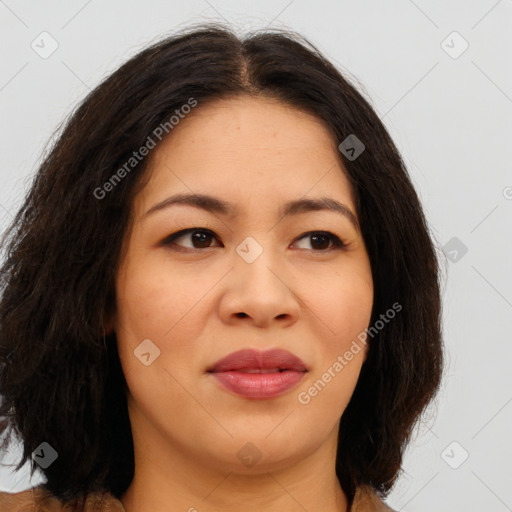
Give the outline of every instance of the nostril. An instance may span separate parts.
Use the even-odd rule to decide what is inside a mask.
[[[247,316],[248,315],[242,312],[239,313],[237,313],[237,317],[242,318],[243,318]]]

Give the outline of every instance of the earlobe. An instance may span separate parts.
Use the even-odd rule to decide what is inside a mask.
[[[366,363],[367,359],[367,350],[365,350],[363,354],[363,360],[362,365],[364,365]]]
[[[104,326],[104,334],[105,336],[109,335],[113,332],[115,324],[114,318],[111,315],[108,320]]]
[[[116,323],[116,305],[111,303],[103,312],[103,330],[104,336],[108,336],[115,331]]]
[[[365,344],[363,352],[363,363],[364,365],[367,361],[369,349],[370,348],[367,342],[365,342]]]

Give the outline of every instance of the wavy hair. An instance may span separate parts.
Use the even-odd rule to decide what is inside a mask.
[[[4,416],[5,446],[9,446],[13,431],[23,440],[23,456],[16,470],[30,460],[33,475],[36,465],[30,454],[44,441],[57,450],[58,459],[43,471],[46,488],[62,501],[82,498],[90,492],[106,490],[119,499],[128,487],[134,475],[134,451],[126,400],[127,387],[118,356],[115,332],[105,335],[105,321],[115,309],[115,278],[122,252],[122,241],[132,222],[131,204],[147,178],[145,157],[107,193],[97,193],[162,124],[193,97],[200,107],[208,102],[241,95],[271,97],[323,120],[338,145],[353,133],[366,147],[356,160],[338,153],[355,193],[357,212],[375,283],[371,326],[397,301],[402,307],[400,313],[370,340],[368,354],[351,400],[341,418],[336,465],[337,477],[350,500],[357,486],[368,485],[385,497],[399,475],[404,451],[419,418],[436,394],[441,380],[443,361],[439,267],[435,246],[420,202],[402,158],[376,112],[354,85],[305,38],[290,30],[258,30],[242,38],[221,24],[197,24],[148,46],[107,77],[72,112],[42,160],[25,200],[2,239],[0,318],[0,416]]]

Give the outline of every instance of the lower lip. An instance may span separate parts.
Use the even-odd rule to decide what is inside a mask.
[[[305,372],[288,370],[283,372],[267,373],[245,373],[238,371],[231,371],[215,373],[212,374],[223,387],[241,396],[251,398],[262,399],[275,397],[281,395],[295,386],[304,376]]]

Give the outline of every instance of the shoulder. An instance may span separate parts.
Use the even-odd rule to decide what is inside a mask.
[[[49,491],[45,490],[43,486],[39,486],[31,489],[16,493],[8,493],[0,490],[0,510],[12,512],[55,512],[63,510],[61,502],[54,497]]]
[[[17,493],[9,493],[0,491],[0,510],[8,512],[72,512],[74,508],[61,502],[47,490],[42,485],[28,490]],[[371,487],[361,487],[357,489],[350,512],[395,512],[390,507],[386,505]],[[106,493],[102,494],[90,494],[87,499],[86,503],[85,512],[125,512],[121,502],[109,494]]]
[[[5,512],[72,512],[76,509],[71,503],[63,503],[59,500],[49,491],[41,485],[28,490],[16,493],[8,493],[0,490],[0,511]],[[125,512],[121,502],[111,495],[107,493],[92,493],[87,496],[84,512]]]
[[[386,504],[384,502],[372,488],[367,486],[364,486],[357,488],[353,502],[349,512],[396,512]]]

